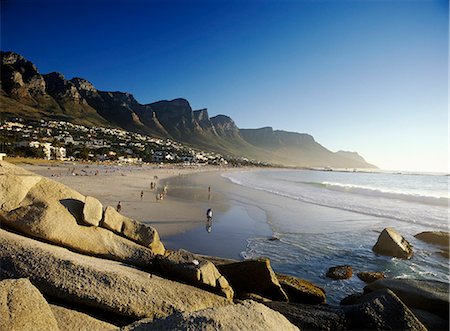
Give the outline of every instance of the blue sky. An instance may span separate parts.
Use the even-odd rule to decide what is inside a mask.
[[[194,109],[208,108],[210,115],[225,114],[233,118],[240,128],[268,127],[312,134],[316,140],[331,150],[356,150],[369,161],[385,169],[448,171],[448,68],[449,8],[448,1],[419,0],[383,1],[164,1],[38,1],[2,0],[1,49],[18,52],[36,64],[42,74],[56,70],[69,78],[76,76],[88,79],[100,90],[116,90],[132,92],[141,104],[180,97],[188,99]]]

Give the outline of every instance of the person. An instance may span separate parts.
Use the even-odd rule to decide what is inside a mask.
[[[206,213],[207,219],[207,221],[211,221],[213,216],[213,214],[212,209],[208,209]]]
[[[121,202],[119,201],[116,208],[117,212],[120,212],[122,207],[121,204]]]
[[[142,190],[140,196],[142,201],[143,197],[144,192]]]

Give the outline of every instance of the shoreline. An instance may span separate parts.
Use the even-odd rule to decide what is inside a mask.
[[[225,168],[214,166],[200,166],[154,165],[134,166],[107,164],[79,163],[39,163],[31,164],[25,161],[15,163],[25,169],[59,182],[78,191],[84,195],[96,197],[104,206],[116,206],[120,200],[122,206],[121,213],[126,216],[141,222],[154,226],[162,238],[182,233],[199,225],[203,220],[204,210],[198,206],[169,195],[162,200],[157,200],[156,195],[163,190],[163,181],[175,177],[203,173],[233,171],[233,168]],[[156,185],[156,189],[151,189],[152,181]]]

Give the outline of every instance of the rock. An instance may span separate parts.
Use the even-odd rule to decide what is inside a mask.
[[[222,295],[231,300],[233,297],[234,293],[228,282],[220,273],[212,263],[204,259],[196,258],[194,254],[184,250],[179,250],[168,253],[166,256],[161,256],[156,259],[155,264],[162,274],[169,276],[195,286],[199,286],[206,289],[213,291]]]
[[[352,267],[347,265],[342,265],[344,266],[340,266],[330,267],[327,272],[326,276],[333,279],[348,279],[352,277],[353,273]]]
[[[449,324],[448,320],[442,318],[437,315],[427,311],[415,308],[411,309],[411,310],[418,320],[429,330],[449,330]]]
[[[121,329],[122,331],[145,330],[202,330],[206,331],[225,330],[243,331],[266,330],[298,330],[298,328],[291,324],[285,317],[261,304],[253,301],[245,301],[239,304],[233,304],[222,307],[206,309],[192,313],[181,313],[175,314],[164,319],[160,319],[153,321],[145,320],[139,321]]]
[[[152,227],[133,220],[117,212],[115,208],[108,206],[105,211],[104,218],[100,225],[103,227],[115,232],[139,244],[149,248],[156,254],[164,254],[165,249],[156,230]]]
[[[279,283],[277,278],[270,265],[270,261],[267,259],[260,259],[256,260],[248,260],[240,262],[225,264],[217,266],[220,273],[226,278],[233,289],[237,292],[254,293],[273,300],[284,301],[288,301],[288,298],[286,294]]]
[[[91,309],[129,317],[135,319],[164,317],[179,311],[185,311],[189,312],[216,306],[224,305],[228,302],[225,298],[197,288],[158,277],[116,261],[105,260],[72,252],[64,248],[44,243],[2,230],[0,230],[0,278],[7,278],[28,277],[43,294],[61,301],[74,305],[78,304]]]
[[[384,273],[380,272],[360,272],[358,273],[357,274],[358,278],[367,283],[371,283],[375,281],[380,279],[384,279],[385,277]]]
[[[6,212],[14,209],[18,207],[23,199],[24,199],[30,188],[37,184],[41,180],[41,176],[31,175],[16,175],[4,173],[0,173],[0,213]]]
[[[87,314],[83,313],[57,305],[51,304],[50,307],[54,315],[61,331],[62,330],[93,331],[91,330],[100,331],[107,331],[116,330],[119,328],[114,325],[97,319]]]
[[[425,242],[441,246],[448,247],[450,246],[449,232],[441,231],[426,231],[415,235],[416,238]]]
[[[0,330],[40,330],[44,331],[59,330],[57,322],[47,302],[37,288],[32,285],[28,279],[8,279],[0,281]]]
[[[83,213],[85,197],[79,193],[55,181],[41,177],[39,181],[17,167],[9,166],[2,162],[0,180],[5,188],[14,187],[14,189],[2,191],[3,198],[7,201],[17,201],[13,204],[8,204],[0,210],[0,217],[3,227],[11,228],[26,235],[44,240],[73,250],[85,254],[99,256],[104,258],[121,261],[138,266],[145,267],[151,264],[155,255],[161,253],[163,248],[158,236],[154,235],[156,246],[144,247],[102,228],[84,226]],[[17,192],[20,192],[21,199],[17,199]],[[155,248],[154,252],[151,248]]]
[[[281,313],[292,323],[303,330],[416,330],[425,331],[424,326],[418,321],[414,315],[393,293],[387,290],[383,290],[372,294],[363,296],[356,300],[353,305],[348,305],[339,307],[327,305],[311,305],[294,303],[274,302],[276,301],[264,303],[268,307]]]
[[[346,328],[352,330],[358,330],[362,329],[369,330],[416,330],[425,331],[427,330],[423,325],[405,305],[400,300],[393,292],[387,289],[383,289],[361,297],[355,305],[344,306],[346,322]]]
[[[353,293],[345,297],[340,301],[340,305],[342,306],[347,305],[351,305],[356,304],[359,299],[363,296],[363,293]]]
[[[374,291],[381,289],[388,289],[395,293],[400,299],[404,303],[410,308],[417,308],[434,313],[447,320],[449,319],[449,284],[443,282],[427,280],[399,279],[381,279],[365,286],[364,291],[368,293]]]
[[[84,202],[83,213],[83,220],[86,224],[94,226],[99,226],[101,220],[103,215],[103,207],[101,203],[95,198],[88,196],[87,195]]]
[[[383,255],[396,257],[406,259],[412,258],[413,253],[412,247],[408,241],[399,234],[392,228],[385,228],[381,233],[378,239],[376,244],[373,246],[372,250],[376,253]]]
[[[310,304],[324,304],[326,300],[325,290],[305,280],[299,279],[295,277],[280,274],[276,274],[278,280],[281,286],[289,298],[289,302],[303,303]]]
[[[115,208],[111,206],[106,206],[104,217],[101,223],[101,226],[117,233],[121,233],[124,220],[126,219],[131,221],[132,220],[124,216],[117,212]]]
[[[294,303],[278,302],[274,301],[272,302],[263,303],[268,307],[279,312],[283,315],[293,324],[301,330],[345,330],[345,315],[343,311],[340,307],[335,307],[327,305],[313,305]]]
[[[125,237],[139,244],[149,248],[156,254],[160,255],[164,254],[165,250],[164,246],[161,242],[157,231],[152,227],[136,221],[132,220],[123,222],[122,233]]]

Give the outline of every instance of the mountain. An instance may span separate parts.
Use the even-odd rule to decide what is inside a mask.
[[[81,97],[76,88],[71,82],[66,80],[63,75],[56,73],[52,73],[45,75],[41,75],[34,64],[24,58],[20,55],[12,52],[0,52],[1,64],[1,81],[2,93],[0,99],[2,106],[2,113],[30,118],[42,117],[52,119],[61,119],[84,125],[109,125],[108,121],[102,117]],[[32,107],[33,109],[23,107],[18,105],[17,102],[22,105]]]
[[[277,130],[268,127],[257,129],[239,129],[231,118],[225,115],[209,116],[207,109],[193,110],[186,99],[163,100],[148,104],[140,104],[131,93],[102,91],[95,88],[93,84],[85,79],[77,77],[67,80],[62,74],[55,72],[42,75],[33,63],[18,54],[11,52],[0,52],[1,68],[1,87],[0,92],[1,114],[5,116],[18,116],[31,119],[48,119],[69,121],[76,124],[118,127],[126,130],[163,138],[169,138],[201,149],[213,151],[232,156],[249,158],[281,165],[312,167],[344,167],[358,168],[375,167],[367,163],[358,153],[341,151],[333,153],[315,141],[311,135]]]

